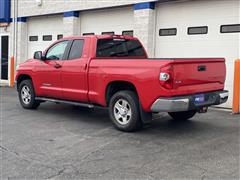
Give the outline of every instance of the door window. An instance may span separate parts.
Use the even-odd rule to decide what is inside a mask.
[[[159,32],[159,36],[173,36],[177,35],[177,28],[169,28],[167,29],[160,29]]]
[[[188,30],[188,35],[192,35],[203,34],[207,34],[208,32],[208,26],[203,26],[201,27],[189,27]]]
[[[52,41],[52,35],[44,35],[43,37],[43,41]]]
[[[71,48],[69,55],[69,58],[67,59],[76,59],[81,58],[82,54],[83,46],[83,40],[74,40],[74,41]]]
[[[220,32],[223,33],[236,33],[240,32],[240,24],[234,24],[230,25],[222,25],[221,28]]]
[[[68,41],[64,41],[60,42],[51,47],[48,51],[46,55],[46,59],[49,60],[62,60],[64,56],[65,51],[68,44]]]

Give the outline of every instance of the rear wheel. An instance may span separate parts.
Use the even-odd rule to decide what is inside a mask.
[[[23,108],[28,109],[36,109],[40,104],[40,102],[35,100],[35,94],[34,89],[32,83],[32,82],[29,78],[28,80],[24,80],[20,83],[19,88],[18,94],[19,98],[19,100]]]
[[[175,120],[184,120],[182,121],[190,119],[195,115],[197,111],[195,110],[190,110],[192,111],[177,112],[169,112],[168,114]]]
[[[137,130],[141,128],[142,127],[142,123],[140,118],[139,103],[138,98],[135,92],[124,90],[126,91],[120,91],[113,95],[111,99],[110,100],[109,111],[110,117],[114,126],[119,130],[127,132],[132,132]]]

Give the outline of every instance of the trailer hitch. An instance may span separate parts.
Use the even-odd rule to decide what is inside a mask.
[[[208,107],[203,107],[199,109],[198,108],[198,113],[206,113],[208,111]]]

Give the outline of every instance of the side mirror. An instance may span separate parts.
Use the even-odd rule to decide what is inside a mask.
[[[34,57],[32,58],[42,60],[43,59],[42,52],[43,51],[37,51],[34,53]]]

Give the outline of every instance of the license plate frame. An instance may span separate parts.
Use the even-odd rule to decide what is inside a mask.
[[[204,103],[206,99],[204,94],[197,94],[199,95],[195,95],[194,98],[194,103],[196,104],[200,104]]]

